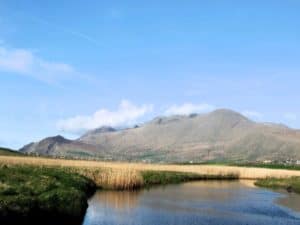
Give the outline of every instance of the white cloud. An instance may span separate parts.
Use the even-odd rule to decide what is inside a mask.
[[[289,113],[291,112],[287,113],[286,113],[283,115],[284,119],[291,121],[293,121],[297,120],[297,115],[294,113]]]
[[[3,46],[0,46],[0,71],[14,73],[20,75],[30,76],[43,81],[50,82],[55,82],[55,81],[73,77],[77,73],[73,67],[69,65],[64,63],[54,62],[47,61],[35,55],[32,51],[25,49],[21,49],[7,48]]]
[[[130,125],[136,123],[137,119],[152,111],[153,106],[147,104],[139,106],[133,104],[127,100],[123,100],[116,111],[111,111],[107,109],[100,109],[92,115],[86,116],[81,115],[66,119],[58,121],[57,126],[60,130],[72,133],[81,133],[81,132],[97,128],[103,126],[114,126],[112,127],[119,126]]]
[[[186,103],[182,105],[173,105],[166,110],[164,114],[167,115],[188,115],[192,113],[203,113],[211,111],[215,109],[215,107],[211,105],[205,103],[201,104],[198,104]]]
[[[242,111],[242,114],[247,117],[255,120],[262,120],[263,118],[263,114],[259,112],[250,110],[246,110]]]

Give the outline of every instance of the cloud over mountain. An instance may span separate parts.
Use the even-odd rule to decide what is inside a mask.
[[[135,123],[137,119],[152,111],[153,107],[152,105],[146,104],[138,106],[134,104],[127,100],[122,100],[117,110],[116,111],[112,111],[104,108],[97,111],[91,115],[79,115],[74,117],[61,120],[57,123],[58,128],[64,131],[74,133],[78,133],[89,130],[97,128],[103,126],[118,126],[129,125]]]
[[[216,108],[212,105],[210,105],[205,103],[199,104],[185,103],[181,105],[173,105],[168,108],[165,112],[164,114],[167,115],[188,115],[192,113],[202,113],[209,112],[215,109]]]

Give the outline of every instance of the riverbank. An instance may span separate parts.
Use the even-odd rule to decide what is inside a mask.
[[[268,178],[262,179],[256,181],[255,184],[256,185],[260,187],[263,187],[273,189],[284,189],[288,191],[289,192],[294,192],[300,194],[300,177],[292,177],[283,179],[277,178],[271,178],[272,177]]]
[[[286,195],[282,195],[275,192],[258,188],[246,184],[250,180],[220,181],[217,180],[213,181],[197,181],[189,182],[178,185],[168,185],[164,187],[158,186],[148,190],[134,191],[97,191],[93,197],[89,200],[89,204],[83,225],[107,224],[112,225],[128,224],[135,225],[153,225],[168,224],[177,225],[188,224],[233,225],[244,224],[259,225],[263,224],[278,225],[299,225],[300,221],[300,217],[295,217],[296,211],[289,208],[295,198],[291,199],[283,204],[276,204],[279,199],[284,199]]]
[[[161,185],[174,184],[186,182],[190,181],[219,180],[236,180],[240,178],[236,175],[235,174],[217,175],[204,175],[193,173],[170,172],[167,171],[145,171],[141,172],[144,181],[143,186],[147,188],[157,185]]]
[[[79,224],[86,210],[88,197],[97,188],[101,189],[120,190],[134,190],[142,188],[148,188],[155,185],[162,185],[201,180],[222,180],[245,179],[259,179],[255,185],[266,187],[273,187],[290,188],[292,191],[299,192],[300,188],[300,178],[294,178],[294,176],[300,176],[300,171],[237,167],[228,166],[198,165],[161,165],[130,163],[106,162],[71,160],[50,159],[30,157],[0,156],[0,224],[9,224],[3,220],[12,221],[22,220],[23,225],[28,219],[28,224],[34,224],[31,219],[42,219],[43,223],[54,224],[53,220],[59,219],[60,221],[67,220],[69,224]],[[271,179],[267,177],[276,177]]]
[[[41,221],[45,224],[51,224],[58,221],[67,221],[68,224],[81,224],[82,219],[88,205],[87,200],[95,192],[95,185],[90,179],[75,173],[71,173],[59,168],[51,168],[31,166],[13,166],[1,165],[0,172],[0,224],[34,224]]]
[[[207,176],[191,173],[156,171],[147,171],[139,172],[126,169],[119,171],[109,169],[93,170],[94,171],[69,167],[53,167],[26,165],[16,165],[0,164],[0,224],[40,224],[42,220],[44,224],[52,224],[58,222],[77,225],[81,223],[87,207],[87,200],[96,189],[127,190],[134,190],[155,185],[162,185],[196,180],[219,179],[236,179],[239,177],[231,176],[215,176],[211,175]]]

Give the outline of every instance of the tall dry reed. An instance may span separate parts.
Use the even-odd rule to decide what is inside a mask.
[[[213,165],[172,165],[150,164],[135,163],[113,162],[88,161],[80,160],[71,160],[55,159],[32,157],[0,156],[0,164],[7,164],[20,165],[24,164],[28,165],[65,167],[72,168],[91,175],[88,176],[93,179],[99,185],[106,185],[109,187],[132,187],[140,185],[142,181],[139,171],[145,171],[149,170],[154,171],[167,171],[182,172],[195,173],[203,175],[224,175],[224,176],[232,174],[238,175],[240,179],[259,179],[268,177],[281,178],[285,178],[295,176],[300,176],[300,171],[298,171],[279,169],[255,168],[231,166]],[[121,185],[117,184],[120,180]]]
[[[129,168],[130,167],[125,167],[122,169],[103,168],[101,169],[75,169],[75,171],[93,180],[98,187],[107,189],[120,190],[133,190],[143,186],[143,179],[141,175],[137,170]]]

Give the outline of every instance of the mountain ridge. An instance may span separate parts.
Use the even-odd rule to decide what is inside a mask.
[[[209,161],[213,160],[220,161],[230,160],[235,161],[240,160],[244,161],[271,160],[283,160],[287,158],[295,158],[300,159],[300,131],[277,124],[258,123],[251,120],[239,113],[228,109],[219,109],[212,112],[204,114],[192,114],[184,116],[179,115],[164,117],[157,117],[150,121],[129,129],[118,130],[110,127],[104,127],[89,131],[74,141],[65,139],[57,136],[50,139],[44,139],[41,141],[22,148],[20,152],[31,153],[36,153],[44,155],[59,155],[71,157],[74,156],[78,157],[83,156],[94,158],[117,160],[154,162],[185,162],[189,161],[198,162]]]

